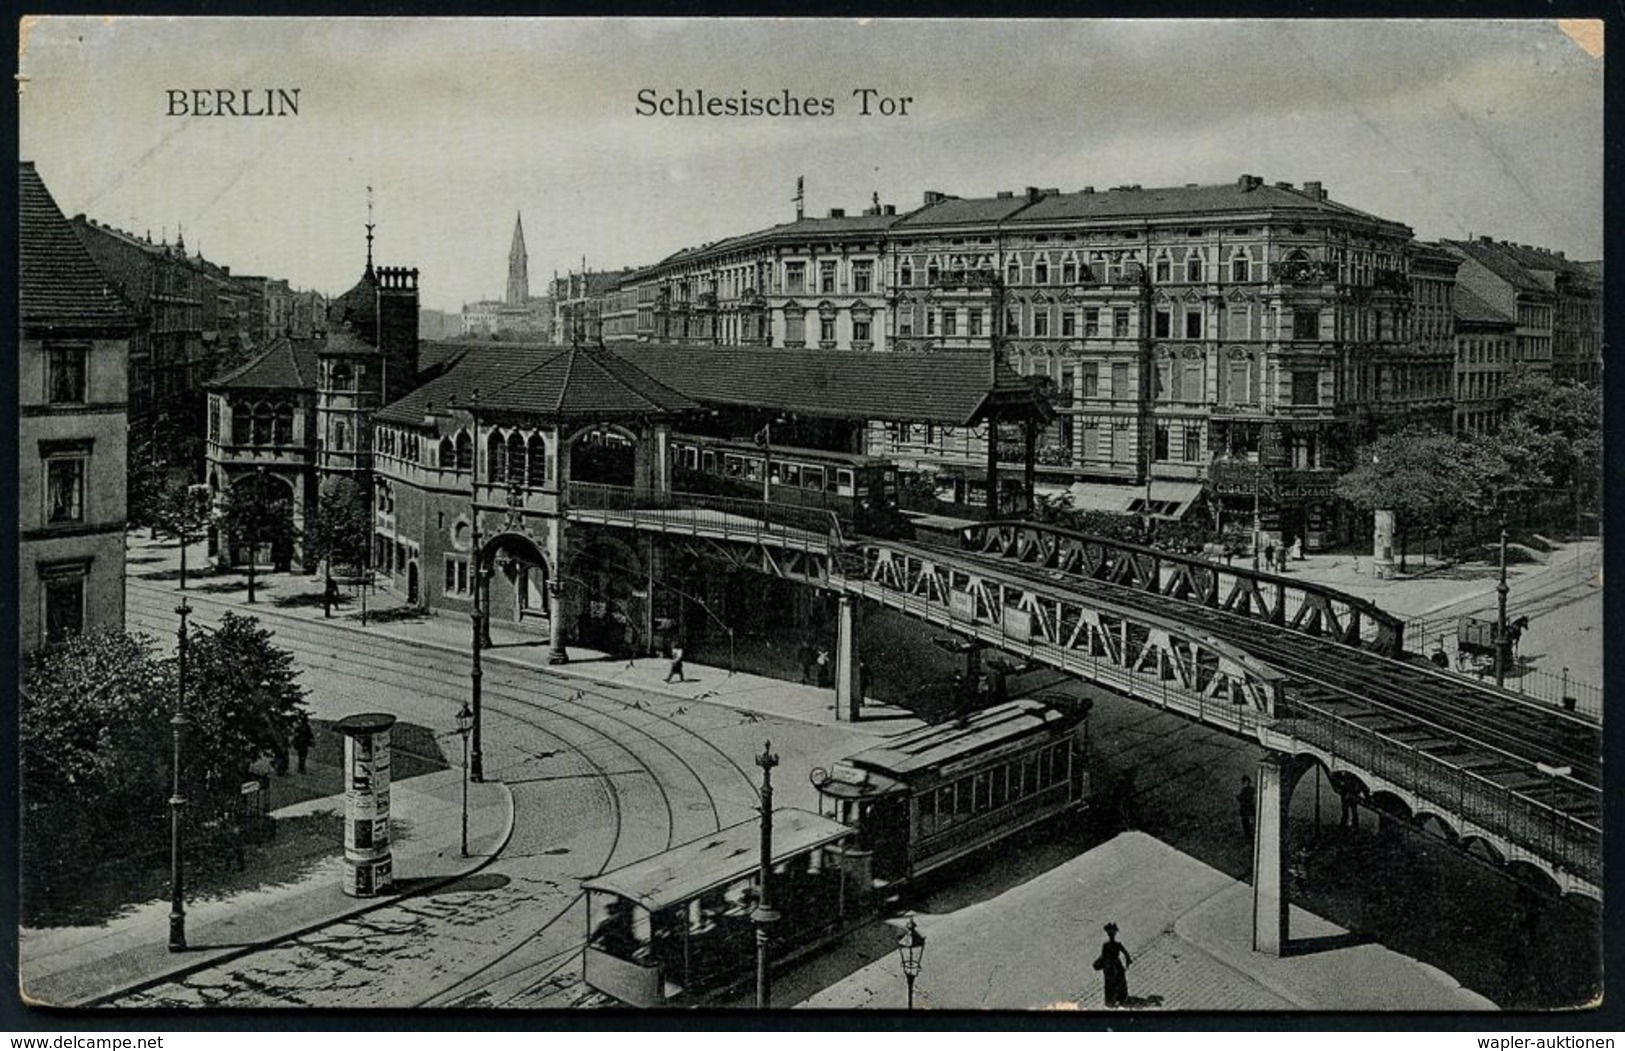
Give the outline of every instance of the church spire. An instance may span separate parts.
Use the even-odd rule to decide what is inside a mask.
[[[506,305],[512,307],[524,307],[529,300],[528,259],[522,227],[522,216],[516,212],[516,221],[510,250],[507,289],[505,299]]]
[[[367,256],[365,274],[366,279],[375,279],[373,260],[373,245],[375,224],[373,220],[373,186],[367,185],[367,220],[366,226]]]

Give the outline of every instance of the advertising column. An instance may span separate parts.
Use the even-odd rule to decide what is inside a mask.
[[[391,715],[374,713],[349,716],[335,724],[334,729],[345,735],[345,761],[346,795],[344,893],[356,897],[371,897],[388,890],[392,882],[389,823],[390,751],[390,731],[396,719]]]

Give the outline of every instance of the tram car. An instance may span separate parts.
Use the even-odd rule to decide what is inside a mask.
[[[591,988],[627,1005],[642,1007],[696,1005],[724,994],[750,980],[755,953],[754,909],[759,901],[760,821],[755,817],[625,867],[585,880],[589,935],[584,955],[584,979]],[[773,870],[770,905],[778,915],[771,929],[775,965],[786,963],[838,938],[868,916],[867,856],[848,849],[854,830],[828,817],[795,808],[775,808],[773,815]]]
[[[768,476],[772,502],[828,510],[836,514],[845,529],[866,535],[895,538],[911,536],[908,520],[900,509],[897,467],[889,460],[864,455],[794,447],[761,446],[749,441],[737,441],[677,433],[672,437],[674,489],[754,500],[762,499],[764,469]]]
[[[1085,699],[1066,704],[1024,698],[982,710],[960,720],[921,728],[838,762],[829,770],[812,771],[822,814],[856,829],[855,847],[869,855],[872,879],[877,887],[910,881],[969,854],[983,850],[1030,826],[1082,808],[1090,798],[1089,704]]]

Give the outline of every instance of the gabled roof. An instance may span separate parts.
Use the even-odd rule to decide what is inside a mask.
[[[1034,699],[1021,699],[975,712],[963,720],[927,726],[900,735],[854,755],[847,762],[855,767],[874,771],[902,779],[950,763],[983,754],[1040,733],[1054,733],[1076,724],[1082,718],[1081,710],[1065,711]]]
[[[32,161],[19,163],[19,273],[18,277],[19,319],[24,329],[43,328],[126,332],[134,328],[135,320],[126,302],[105,279],[38,174]]]
[[[453,404],[465,408],[472,404],[476,391],[482,412],[528,414],[563,420],[610,420],[646,416],[667,416],[699,409],[699,404],[609,351],[597,346],[570,347],[492,342],[461,344],[432,350],[430,359],[441,363],[441,373],[378,412],[379,418],[419,424],[430,407],[440,411]]]
[[[261,353],[242,366],[209,381],[205,386],[211,389],[270,389],[315,391],[317,371],[316,366],[319,342],[278,337]]]
[[[1514,326],[1515,321],[1485,301],[1465,286],[1458,284],[1454,291],[1453,304],[1453,312],[1458,323],[1491,324]]]
[[[1446,241],[1439,242],[1450,249],[1478,263],[1495,276],[1520,291],[1551,292],[1551,288],[1533,275],[1501,246],[1493,242],[1477,241]]]
[[[948,198],[925,206],[898,224],[899,231],[904,229],[1002,220],[1014,224],[1099,219],[1103,220],[1227,213],[1249,213],[1285,210],[1351,217],[1400,226],[1404,225],[1353,208],[1308,190],[1283,185],[1270,185],[1249,177],[1230,184],[1150,188],[1122,187],[1096,192],[1045,193],[1032,201],[1025,195],[970,199]]]
[[[612,349],[662,382],[707,404],[754,407],[809,416],[851,419],[930,422],[967,426],[983,416],[990,406],[1028,405],[1042,415],[1047,404],[1022,378],[1002,362],[990,372],[989,354],[981,351],[939,351],[917,354],[722,346],[673,346],[654,344],[620,344]]]

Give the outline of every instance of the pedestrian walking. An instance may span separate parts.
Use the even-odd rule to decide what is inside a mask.
[[[1132,964],[1132,958],[1125,946],[1115,940],[1119,929],[1113,921],[1103,925],[1108,940],[1102,945],[1099,955],[1093,965],[1094,969],[1102,972],[1104,985],[1104,1003],[1109,1008],[1125,1006],[1128,999],[1128,990],[1126,980],[1126,968]]]
[[[830,686],[832,680],[830,669],[831,654],[827,646],[819,646],[815,659],[816,667],[816,684],[820,687]]]
[[[1277,567],[1279,571],[1283,573],[1287,571],[1288,565],[1288,556],[1289,550],[1284,543],[1281,547],[1277,549]]]
[[[300,774],[306,773],[307,761],[308,754],[314,742],[314,736],[309,721],[307,713],[301,712],[293,737],[293,743],[297,758],[297,769]]]
[[[816,654],[811,641],[803,640],[798,650],[798,661],[800,668],[800,684],[808,684],[814,668]]]
[[[1291,547],[1290,554],[1292,561],[1301,561],[1305,560],[1302,538],[1300,537],[1295,539]]]
[[[1244,775],[1241,779],[1241,784],[1236,794],[1238,813],[1244,837],[1250,840],[1254,834],[1254,824],[1257,802],[1255,789],[1249,777]]]
[[[1273,542],[1265,544],[1264,553],[1264,558],[1263,563],[1266,570],[1273,568],[1276,563],[1276,548]]]
[[[684,662],[684,652],[681,645],[675,645],[672,651],[669,670],[664,682],[670,683],[674,678],[680,682],[685,681]]]

